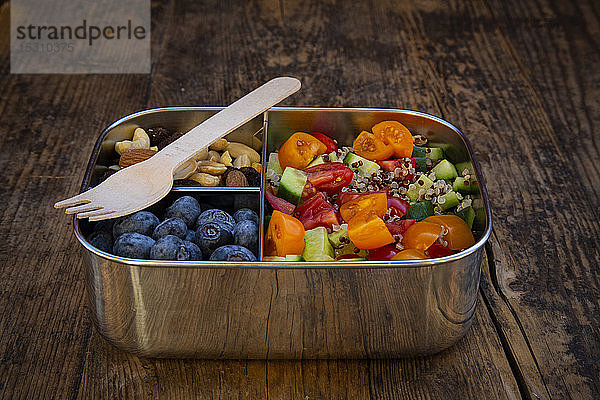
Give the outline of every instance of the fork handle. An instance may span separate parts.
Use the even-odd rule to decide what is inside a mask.
[[[299,80],[289,77],[279,77],[269,81],[238,100],[192,129],[157,153],[153,158],[164,159],[174,170],[205,148],[232,131],[283,100],[300,89],[301,84]]]

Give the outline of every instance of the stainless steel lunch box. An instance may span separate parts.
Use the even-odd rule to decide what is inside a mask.
[[[369,130],[375,123],[390,119],[401,121],[415,134],[425,135],[433,142],[445,143],[447,152],[454,162],[473,160],[481,190],[474,202],[478,217],[475,225],[476,244],[463,252],[443,258],[421,261],[298,262],[294,263],[259,262],[250,263],[153,261],[124,259],[103,252],[90,245],[85,238],[90,223],[74,220],[75,234],[85,250],[85,276],[88,302],[94,322],[103,336],[118,348],[147,357],[263,359],[386,358],[433,354],[447,348],[459,340],[469,330],[477,301],[483,247],[491,232],[491,214],[483,178],[468,141],[454,126],[440,119],[423,113],[393,109],[276,107],[230,134],[229,139],[256,145],[262,140],[263,178],[267,156],[296,131],[321,131],[349,146],[360,130]],[[82,183],[82,191],[94,183],[114,156],[114,142],[128,138],[135,127],[163,127],[185,131],[217,112],[220,108],[174,107],[142,111],[118,120],[103,131],[95,146]],[[215,199],[229,207],[253,203],[264,221],[265,202],[261,188],[175,188],[171,196],[184,194]]]

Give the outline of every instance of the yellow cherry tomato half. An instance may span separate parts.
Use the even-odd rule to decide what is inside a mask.
[[[394,156],[399,157],[411,157],[413,150],[413,138],[408,128],[396,121],[384,121],[373,126],[372,131],[376,138],[392,147],[393,149]]]
[[[325,153],[327,149],[325,144],[311,135],[301,132],[295,132],[281,147],[278,154],[279,163],[282,169],[284,169],[289,166],[298,169],[303,169],[309,165],[317,156]]]
[[[373,212],[366,212],[355,215],[348,223],[348,235],[353,244],[359,249],[368,250],[379,248],[395,241],[382,219]]]
[[[356,154],[369,160],[378,161],[387,159],[393,155],[393,148],[377,138],[371,133],[366,131],[362,131],[355,140],[353,144],[353,149]]]
[[[294,217],[279,211],[274,210],[267,231],[265,249],[266,255],[284,256],[302,254],[305,245],[304,238],[305,230],[302,222]]]
[[[475,244],[475,240],[472,231],[463,219],[455,215],[436,215],[425,218],[424,221],[438,224],[444,226],[446,233],[443,237],[448,243],[448,248],[452,250],[461,250],[469,247]]]
[[[429,258],[423,251],[415,249],[406,249],[401,251],[392,257],[392,260],[410,260],[427,259]]]
[[[363,212],[372,211],[382,219],[387,211],[387,194],[382,192],[380,193],[376,193],[361,195],[354,199],[346,202],[341,206],[339,211],[344,221],[348,222],[356,215]]]
[[[410,226],[403,235],[402,242],[403,246],[407,249],[416,249],[422,251],[427,250],[441,236],[443,229],[441,224],[422,221]]]

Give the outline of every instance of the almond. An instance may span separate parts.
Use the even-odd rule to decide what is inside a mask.
[[[124,168],[129,166],[151,158],[151,157],[158,152],[148,149],[144,149],[138,148],[140,149],[131,149],[127,151],[122,154],[119,160],[119,166]]]

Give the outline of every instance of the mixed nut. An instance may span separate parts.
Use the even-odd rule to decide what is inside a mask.
[[[175,186],[202,186],[211,187],[224,186],[233,187],[260,186],[261,156],[257,151],[248,145],[237,142],[230,142],[222,137],[206,149],[201,151],[192,159],[183,164],[174,174]],[[103,179],[118,170],[146,160],[181,136],[179,132],[170,132],[163,128],[152,128],[147,131],[139,127],[134,130],[131,140],[123,140],[115,143],[114,149],[119,156],[118,162],[110,166]]]

